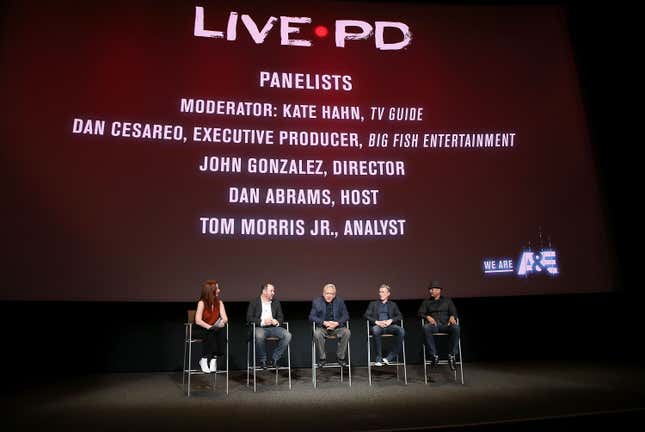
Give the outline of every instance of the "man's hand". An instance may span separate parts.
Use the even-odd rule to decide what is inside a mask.
[[[335,321],[323,321],[323,325],[326,329],[331,330],[332,330],[339,326],[339,323]]]
[[[450,316],[448,323],[450,325],[456,325],[457,323],[457,322],[454,316]]]
[[[272,325],[277,326],[279,325],[279,323],[276,319],[272,319],[271,322]]]
[[[429,324],[434,326],[436,325],[436,321],[432,316],[428,315],[426,318]]]
[[[380,327],[383,328],[387,327],[389,325],[388,322],[389,321],[390,321],[391,324],[391,320],[390,320],[382,321],[378,320],[380,321],[375,321],[375,324]]]

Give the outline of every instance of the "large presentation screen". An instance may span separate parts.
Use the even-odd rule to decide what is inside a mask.
[[[218,279],[227,301],[245,301],[257,295],[261,282],[272,281],[281,300],[311,300],[327,282],[335,283],[341,296],[349,300],[375,299],[380,283],[388,283],[395,299],[424,298],[429,281],[440,280],[450,297],[469,297],[601,292],[611,290],[605,224],[565,11],[556,6],[456,6],[382,2],[152,1],[96,2],[10,1],[3,10],[2,51],[2,169],[4,173],[3,248],[5,253],[2,300],[193,301],[205,279]]]

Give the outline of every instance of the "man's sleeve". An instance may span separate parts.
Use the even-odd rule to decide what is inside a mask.
[[[427,311],[427,301],[425,300],[424,299],[419,308],[418,315],[419,317],[424,319],[425,321],[425,317],[430,314]]]
[[[279,325],[282,325],[284,318],[281,306],[281,304],[279,301],[275,301],[276,303],[276,313],[274,317],[274,319],[276,319],[278,321]]]
[[[315,298],[312,302],[312,305],[311,310],[309,316],[309,321],[315,323],[319,326],[323,325],[322,324],[322,321],[319,317],[318,310],[316,307],[316,301]]]
[[[260,321],[259,317],[256,316],[255,306],[256,302],[254,301],[250,301],[247,310],[247,316],[246,318],[247,324],[251,324],[251,323],[255,322],[256,326],[260,326]]]
[[[449,311],[450,315],[455,317],[455,319],[458,319],[457,311],[452,299],[450,299],[449,304]]]
[[[394,321],[399,321],[403,318],[401,313],[396,303],[392,302],[393,308],[393,313],[391,319]]]
[[[338,319],[339,325],[343,325],[349,320],[349,316],[347,308],[343,299],[340,300],[339,309],[340,315]]]
[[[373,306],[374,302],[370,302],[364,314],[364,318],[372,322],[376,321],[376,319],[373,315]]]

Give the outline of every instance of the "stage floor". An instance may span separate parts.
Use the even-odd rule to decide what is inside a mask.
[[[426,430],[445,429],[466,430],[542,430],[556,423],[567,427],[594,424],[614,427],[624,422],[643,422],[645,411],[645,372],[639,365],[515,362],[511,363],[465,363],[465,385],[455,383],[447,368],[443,367],[433,374],[433,382],[424,385],[422,365],[408,365],[408,385],[396,379],[394,367],[379,368],[373,375],[373,385],[369,387],[366,367],[353,368],[352,387],[340,382],[338,369],[325,369],[319,376],[317,390],[311,384],[311,369],[293,369],[293,388],[289,390],[285,371],[276,386],[271,372],[260,372],[257,393],[246,387],[246,371],[231,371],[229,383],[229,395],[225,395],[225,376],[218,376],[216,391],[211,391],[206,376],[193,376],[192,396],[188,399],[181,388],[181,373],[153,373],[103,374],[67,377],[54,377],[48,369],[36,373],[42,377],[35,381],[36,371],[22,384],[18,375],[3,397],[4,408],[9,408],[9,425],[17,430],[45,429],[50,430],[86,429],[91,432],[107,430],[184,430],[323,431]]]

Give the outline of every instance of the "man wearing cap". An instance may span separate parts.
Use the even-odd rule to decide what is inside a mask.
[[[428,287],[430,298],[424,300],[420,306],[418,314],[424,321],[423,329],[425,334],[426,345],[429,351],[429,356],[432,367],[436,367],[438,360],[438,356],[435,342],[433,334],[438,333],[447,333],[449,336],[449,366],[451,370],[456,370],[456,363],[455,359],[458,349],[458,344],[460,333],[456,308],[451,299],[442,295],[442,288],[439,281],[433,281]]]

